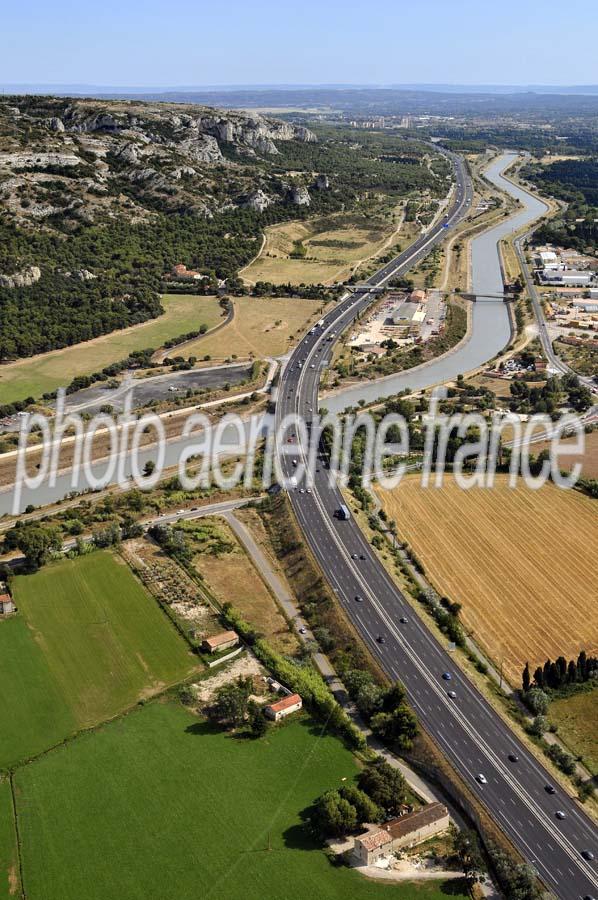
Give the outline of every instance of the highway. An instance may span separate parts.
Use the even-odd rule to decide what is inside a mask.
[[[586,861],[581,851],[590,851],[598,859],[597,830],[578,804],[551,777],[472,684],[411,607],[375,555],[354,519],[340,521],[334,514],[344,499],[323,465],[314,470],[309,493],[291,489],[289,495],[296,517],[314,554],[344,610],[389,677],[402,680],[421,723],[484,806],[556,897],[569,900],[598,896],[598,873],[596,861]],[[335,340],[372,298],[366,291],[342,298],[336,308],[325,316],[320,327],[303,340],[292,355],[279,383],[276,415],[278,424],[290,413],[308,421],[318,408],[318,393],[321,369],[328,364]],[[452,156],[457,175],[457,188],[447,218],[372,277],[370,284],[376,286],[408,270],[444,236],[444,232],[462,218],[472,196],[472,188],[460,161]],[[277,448],[281,472],[289,480],[309,458],[298,429],[296,443],[288,444],[283,436]],[[565,819],[556,819],[557,810],[565,813]],[[456,692],[456,699],[449,698],[448,689]],[[451,676],[450,681],[442,679],[445,672]]]

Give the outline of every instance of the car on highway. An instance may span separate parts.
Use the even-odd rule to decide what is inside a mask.
[[[452,699],[456,699],[457,697],[457,693],[453,690],[448,690],[447,693],[448,697]]]
[[[355,597],[355,601],[360,603],[363,602],[363,597],[360,595],[356,595]]]
[[[383,644],[385,643],[385,639],[383,635],[378,635],[378,636],[376,639],[379,644]]]
[[[508,754],[508,759],[512,762],[517,762],[519,761],[519,757],[516,754],[511,752],[511,753]]]
[[[581,851],[581,855],[585,860],[590,861],[594,861],[595,857],[594,853],[591,850],[585,849]]]
[[[448,681],[449,681],[453,678],[452,677],[451,673],[448,672],[444,672],[442,675],[443,680]]]
[[[407,617],[403,616],[402,616],[399,621],[403,624],[407,624],[409,620],[408,619]]]
[[[561,810],[557,810],[555,814],[555,815],[557,819],[562,820],[566,818],[566,816],[565,812]]]
[[[549,794],[553,795],[556,793],[556,789],[551,785],[547,784],[546,786],[545,784],[545,791]]]
[[[476,775],[476,780],[481,784],[487,784],[487,779],[482,773],[478,773],[480,774]]]
[[[352,552],[351,557],[353,560],[357,560],[359,558],[357,553],[353,553]]]

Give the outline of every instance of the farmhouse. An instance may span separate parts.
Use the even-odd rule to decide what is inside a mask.
[[[211,653],[228,649],[237,646],[239,643],[239,637],[236,632],[231,630],[232,631],[227,631],[205,638],[202,642],[202,650]]]
[[[0,615],[7,615],[15,611],[15,606],[7,587],[6,582],[0,581]]]
[[[172,267],[171,277],[182,280],[202,280],[206,277],[196,271],[187,269],[186,265],[182,264],[177,264]]]
[[[388,821],[378,828],[374,828],[355,838],[353,853],[355,861],[360,865],[373,865],[381,858],[389,855],[397,850],[407,846],[412,847],[447,829],[449,825],[448,809],[441,803],[433,802],[418,810]]]
[[[269,718],[278,721],[285,717],[302,708],[302,698],[298,693],[293,693],[278,701],[265,707],[265,715]]]

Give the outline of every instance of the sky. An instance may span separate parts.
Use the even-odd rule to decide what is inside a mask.
[[[35,0],[3,4],[0,73],[0,84],[83,84],[157,87],[259,84],[381,84],[430,83],[489,84],[598,84],[598,3],[594,0],[500,0],[494,4],[486,0],[342,0],[245,0],[87,0]]]

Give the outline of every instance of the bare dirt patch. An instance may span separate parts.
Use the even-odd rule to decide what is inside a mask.
[[[268,690],[264,680],[266,673],[262,666],[252,654],[246,653],[221,669],[214,674],[192,685],[192,690],[196,698],[202,705],[210,702],[218,688],[235,680],[240,677],[251,677],[254,681],[255,689],[261,693],[254,695],[256,700],[265,698],[268,694]]]

